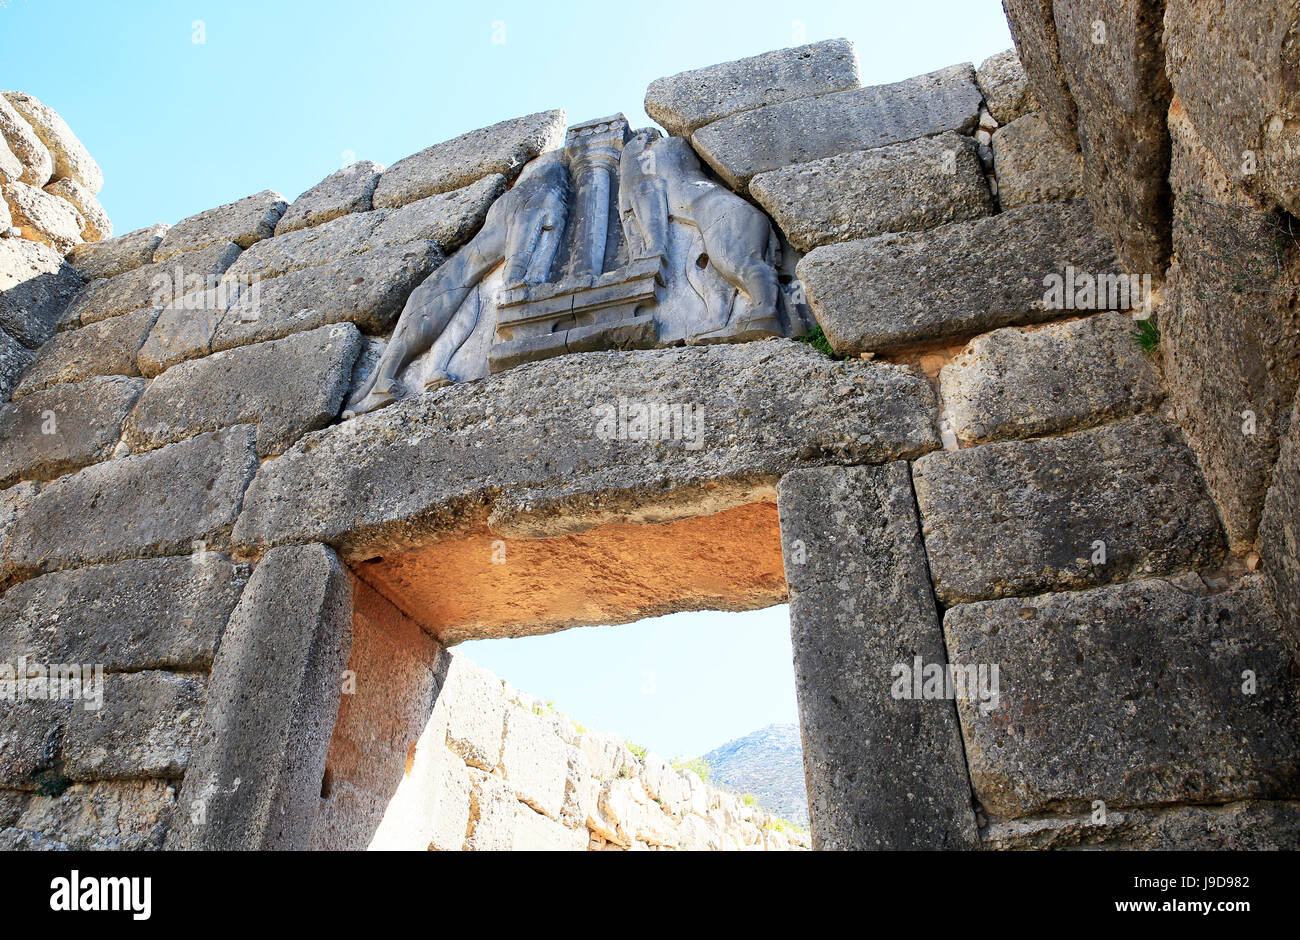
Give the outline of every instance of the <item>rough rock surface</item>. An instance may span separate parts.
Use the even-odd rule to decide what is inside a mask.
[[[982,712],[975,701],[958,701],[972,781],[981,803],[993,814],[1015,817],[1047,811],[1088,812],[1099,799],[1109,808],[1261,798],[1294,798],[1300,794],[1300,770],[1294,758],[1300,743],[1298,691],[1257,577],[1251,576],[1224,593],[1201,597],[1158,579],[1077,592],[963,605],[948,611],[943,625],[954,664],[999,663],[998,708]]]
[[[361,344],[360,334],[351,323],[326,326],[279,340],[224,351],[170,368],[150,384],[127,419],[122,438],[136,450],[149,449],[236,424],[257,424],[257,452],[260,458],[280,453],[305,433],[323,426],[336,418],[349,385],[352,369]]]
[[[955,709],[950,701],[895,697],[891,675],[895,664],[945,663],[943,640],[927,573],[907,464],[899,462],[880,467],[803,469],[786,475],[777,486],[782,538],[790,595],[791,626],[814,849],[928,849],[974,847],[976,832]]]
[[[1165,16],[1166,69],[1173,87],[1205,143],[1234,183],[1295,215],[1300,213],[1300,91],[1295,80],[1300,16],[1291,0],[1253,0],[1249,4],[1225,0],[1167,0]]]
[[[53,180],[69,179],[83,187],[93,196],[103,188],[103,175],[97,163],[60,115],[31,95],[14,91],[4,91],[3,95],[14,109],[20,113],[49,152],[53,160]]]
[[[152,262],[154,253],[170,226],[159,223],[123,235],[96,242],[89,242],[75,247],[68,256],[68,261],[87,279],[110,278]]]
[[[69,304],[83,285],[80,275],[53,249],[40,243],[24,239],[0,238],[0,328],[30,348],[36,348],[48,339]]]
[[[232,241],[241,248],[247,248],[256,242],[273,236],[276,225],[289,205],[282,195],[270,190],[266,190],[232,203],[204,211],[180,221],[167,230],[154,255],[154,261],[163,262],[181,254]]]
[[[540,154],[557,148],[563,140],[566,126],[564,110],[551,110],[497,123],[433,146],[397,162],[382,174],[373,197],[374,207],[398,207],[425,197],[461,188],[489,174],[498,173],[513,181],[527,162]]]
[[[1002,209],[1006,210],[1036,202],[1070,200],[1082,195],[1082,158],[1079,152],[1065,148],[1040,113],[1030,113],[1002,127],[993,134],[992,142],[999,199]]]
[[[1169,224],[1169,141],[1166,118],[1171,95],[1165,72],[1162,37],[1165,0],[1093,0],[1087,4],[1058,2],[1053,5],[1062,62],[1077,109],[1077,125],[1087,196],[1099,224],[1112,238],[1121,264],[1130,273],[1157,276],[1166,268],[1171,254]],[[1097,42],[1099,21],[1104,26],[1103,42]]]
[[[820,245],[894,232],[925,230],[951,222],[969,220],[992,214],[994,205],[974,141],[951,132],[938,136],[825,158],[758,175],[750,181],[750,194],[768,211],[796,249],[807,252]]]
[[[1293,655],[1300,660],[1300,397],[1296,397],[1288,432],[1281,445],[1271,487],[1267,495],[1260,528],[1260,541],[1264,575],[1270,600],[1289,639]]]
[[[1060,314],[1048,306],[1047,276],[1064,276],[1068,266],[1095,276],[1116,271],[1111,242],[1096,228],[1085,203],[1032,205],[971,222],[953,224],[930,232],[889,235],[821,247],[806,255],[796,269],[819,323],[836,352],[844,356],[896,348],[945,337],[967,335],[1002,326],[1037,322]]]
[[[1081,588],[1146,575],[1159,575],[1212,566],[1223,554],[1218,519],[1194,459],[1176,430],[1155,417],[1141,416],[1122,423],[1043,440],[986,444],[972,449],[929,454],[914,463],[914,478],[936,595],[944,605],[993,598]]]
[[[990,113],[999,124],[1008,124],[1038,109],[1038,104],[1028,84],[1022,64],[1014,49],[1010,49],[986,59],[977,70],[977,83],[984,95],[986,105]]]
[[[941,404],[952,429],[962,443],[973,444],[1058,433],[1151,410],[1162,398],[1159,376],[1151,360],[1143,354],[1132,335],[1135,323],[1127,314],[1111,313],[1027,331],[1006,328],[978,337],[940,373]]]
[[[168,837],[169,848],[221,850],[306,849],[319,809],[327,750],[341,695],[339,677],[347,665],[350,651],[353,589],[350,575],[331,550],[319,545],[301,545],[270,551],[257,566],[232,616],[213,670],[195,751],[196,759],[186,775],[179,801],[182,815]]]
[[[1193,127],[1176,105],[1170,117],[1174,148],[1172,180],[1177,196],[1173,226],[1178,262],[1171,271],[1159,317],[1164,368],[1175,412],[1201,464],[1234,549],[1248,551],[1254,539],[1274,463],[1300,377],[1300,242],[1287,217],[1260,211],[1245,198],[1235,194],[1214,157],[1201,145]]]
[[[30,125],[4,96],[0,94],[0,134],[4,139],[8,148],[23,166],[19,181],[38,188],[49,182],[53,174],[54,162],[50,152]]]
[[[1029,89],[1043,110],[1050,125],[1064,143],[1077,144],[1077,109],[1063,69],[1053,9],[1053,0],[1002,0],[1017,52],[1025,73]]]
[[[90,377],[102,375],[139,376],[138,353],[158,314],[155,309],[148,308],[105,320],[79,329],[57,333],[41,348],[33,365],[22,377],[15,391],[15,398],[59,384],[78,382]]]
[[[33,662],[102,664],[106,672],[132,672],[149,669],[204,669],[210,667],[219,639],[247,578],[246,566],[234,565],[218,552],[201,552],[192,556],[133,560],[48,574],[13,586],[0,599],[0,620],[9,626],[0,639],[0,662],[13,662],[24,654]]]
[[[276,225],[275,235],[283,235],[289,232],[322,224],[351,213],[371,211],[373,195],[384,166],[370,161],[358,161],[336,171],[298,197],[287,209]]]
[[[62,178],[55,180],[44,187],[45,192],[66,201],[76,209],[82,220],[81,239],[86,242],[96,242],[112,236],[113,231],[111,222],[106,211],[91,192],[83,186],[71,179]]]
[[[950,131],[972,131],[976,125],[982,96],[974,82],[974,69],[969,65],[959,65],[893,84],[849,90],[828,95],[773,104],[732,115],[698,129],[691,138],[697,152],[733,189],[744,189],[754,175],[791,165]]]
[[[23,164],[10,148],[4,136],[0,132],[0,184],[20,181],[25,168]],[[4,117],[0,117],[0,124],[3,124]]]
[[[74,784],[58,797],[33,795],[28,798],[20,816],[14,821],[13,828],[0,830],[0,845],[7,849],[39,849],[54,848],[78,851],[134,851],[160,849],[175,805],[176,789],[172,781],[160,779],[134,781],[109,781]]]
[[[83,217],[70,202],[21,181],[3,185],[3,197],[9,208],[12,224],[20,230],[23,238],[50,246],[64,255],[82,241],[82,232],[85,226]]]
[[[725,497],[726,490],[768,486],[790,468],[827,463],[880,461],[922,453],[936,446],[932,395],[924,381],[902,367],[834,362],[802,344],[778,340],[761,343],[570,355],[512,369],[476,383],[446,387],[311,435],[261,471],[246,499],[236,538],[251,548],[310,538],[338,545],[348,559],[383,554],[456,523],[461,512],[490,502],[497,529],[554,535],[647,512],[658,520],[672,518],[674,510]],[[711,403],[697,447],[680,435],[654,440],[619,432],[618,400],[691,406]],[[490,451],[481,447],[485,434],[496,443]]]
[[[673,136],[686,137],[702,126],[733,114],[776,103],[817,96],[859,87],[861,83],[856,52],[852,43],[845,39],[832,39],[684,72],[652,82],[645,96],[645,112]]]
[[[122,423],[143,387],[142,380],[118,376],[93,378],[83,383],[61,385],[25,396],[13,404],[0,405],[0,486],[7,486],[21,479],[48,480],[109,457],[120,439]]]
[[[31,365],[34,355],[19,342],[2,329],[0,329],[0,400],[7,399],[15,388],[24,372]]]
[[[226,545],[244,492],[257,467],[251,426],[240,426],[168,446],[155,451],[96,464],[46,485],[18,516],[12,530],[8,553],[15,572],[27,576],[90,564],[111,562],[136,557],[188,553],[199,543],[219,550]]]

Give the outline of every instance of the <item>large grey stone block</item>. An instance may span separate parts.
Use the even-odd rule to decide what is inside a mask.
[[[970,220],[992,214],[994,204],[973,139],[946,132],[938,136],[825,158],[758,175],[750,181],[750,194],[768,211],[797,250],[808,251],[821,245],[889,233],[930,229],[950,222]]]
[[[460,188],[490,174],[498,173],[513,181],[527,162],[542,153],[555,149],[563,141],[566,124],[564,110],[551,110],[501,122],[435,145],[397,162],[382,174],[373,197],[374,207],[398,207],[422,198]]]
[[[34,355],[17,340],[0,328],[0,400],[7,400],[17,385],[20,378],[34,360]]]
[[[351,213],[371,211],[373,194],[384,166],[371,161],[358,161],[336,171],[302,194],[289,206],[276,225],[275,234],[279,235],[322,224]]]
[[[243,545],[269,545],[310,537],[337,544],[348,558],[383,554],[455,521],[458,506],[492,504],[495,528],[553,535],[631,516],[653,505],[660,520],[675,506],[695,505],[707,486],[713,506],[728,489],[768,486],[791,468],[828,463],[872,462],[919,454],[936,446],[932,394],[924,381],[903,367],[834,362],[802,344],[781,340],[758,343],[571,355],[522,366],[475,383],[442,388],[310,436],[262,471],[247,498],[237,536]],[[619,400],[704,408],[702,432],[650,441],[618,432]],[[495,442],[490,450],[481,446],[486,434]]]
[[[1000,205],[1004,211],[1037,202],[1070,200],[1083,194],[1082,157],[1076,150],[1064,146],[1040,113],[1030,113],[998,129],[993,135],[992,144]]]
[[[9,149],[21,163],[22,170],[20,181],[36,187],[44,186],[52,176],[54,163],[51,154],[29,123],[4,96],[0,94],[0,134],[4,139]]]
[[[62,255],[81,242],[85,220],[70,203],[39,188],[20,182],[3,184],[0,190],[8,207],[12,226],[18,228],[23,239],[39,242],[52,248]]]
[[[814,847],[823,850],[972,848],[977,842],[970,789],[952,700],[895,697],[895,667],[947,662],[922,546],[907,464],[899,462],[879,467],[802,470],[785,475],[777,488],[786,577],[790,590],[791,629]]]
[[[12,586],[0,599],[0,619],[8,628],[0,637],[0,662],[13,662],[24,654],[32,661],[59,663],[100,663],[108,672],[132,672],[149,669],[198,670],[210,667],[222,631],[247,578],[246,565],[233,565],[219,552],[201,552],[191,556],[154,559],[141,559],[52,573]]]
[[[232,242],[220,242],[169,259],[135,268],[109,278],[90,282],[73,300],[64,315],[64,322],[69,326],[87,325],[128,312],[152,306],[162,307],[196,290],[203,290],[232,264],[240,252],[240,247]]]
[[[49,152],[53,160],[53,179],[72,179],[94,194],[103,187],[103,174],[97,163],[60,115],[32,95],[16,91],[6,91],[2,94],[12,106],[26,121]]]
[[[163,223],[157,224],[99,242],[87,242],[75,247],[68,256],[68,260],[82,276],[88,279],[110,278],[136,268],[152,263],[154,253],[170,226]]]
[[[982,712],[975,702],[958,701],[972,781],[981,803],[993,814],[1016,817],[1047,811],[1089,812],[1102,800],[1107,808],[1221,802],[1249,798],[1296,798],[1300,793],[1300,696],[1257,577],[1250,577],[1223,594],[1197,596],[1159,579],[1062,594],[961,605],[948,611],[943,625],[953,663],[999,665],[998,707]]]
[[[1177,430],[1155,417],[1141,416],[1122,423],[1079,432],[1069,437],[988,444],[971,449],[930,454],[914,463],[914,478],[936,595],[945,606],[984,599],[1080,588],[1138,577],[1212,566],[1222,555],[1222,540],[1217,517],[1194,459]]]
[[[135,449],[148,449],[234,424],[257,424],[257,453],[262,457],[280,453],[305,433],[323,426],[336,418],[349,386],[353,365],[361,346],[361,336],[351,323],[329,325],[279,340],[218,352],[205,358],[176,365],[155,379],[137,402],[123,429],[123,438]]]
[[[207,680],[203,673],[149,671],[105,675],[102,707],[90,711],[76,703],[69,712],[62,747],[64,774],[75,780],[136,779],[153,777],[180,778],[185,772],[202,713]]]
[[[1003,5],[1018,56],[1022,64],[1029,88],[1044,112],[1049,124],[1067,146],[1077,146],[1077,109],[1062,64],[1052,0],[1003,0]]]
[[[845,355],[893,349],[948,337],[970,335],[1001,326],[1032,323],[1062,315],[1049,290],[1053,275],[1065,282],[1069,267],[1092,279],[1117,273],[1112,245],[1096,227],[1084,202],[1029,206],[971,222],[953,224],[931,232],[889,235],[819,247],[800,261],[796,269],[818,321],[836,352]],[[1112,301],[1108,295],[1093,301],[1093,309],[1108,309]]]
[[[984,95],[986,107],[998,124],[1008,124],[1038,109],[1038,103],[1028,83],[1024,69],[1014,48],[987,58],[979,67],[976,74],[977,83]]]
[[[692,142],[699,155],[734,189],[744,189],[754,175],[799,163],[950,131],[972,131],[976,125],[982,96],[974,82],[974,68],[967,63],[895,83],[768,105],[718,120],[694,132]]]
[[[1268,596],[1288,637],[1295,657],[1300,662],[1300,397],[1297,397],[1291,416],[1289,429],[1281,444],[1274,472],[1272,485],[1267,494],[1259,532],[1259,544]]]
[[[134,851],[159,849],[169,825],[176,800],[175,782],[162,779],[132,781],[109,781],[74,784],[59,796],[31,795],[11,831],[14,849],[53,844],[75,851]]]
[[[173,225],[165,234],[154,255],[155,262],[164,262],[180,254],[230,242],[244,248],[273,235],[276,225],[288,206],[287,201],[277,192],[266,190],[240,200],[193,215]]]
[[[122,423],[145,384],[139,379],[113,376],[94,378],[76,385],[61,385],[26,396],[12,404],[0,405],[0,486],[7,486],[21,479],[47,480],[108,458],[121,438]]]
[[[155,308],[146,308],[98,322],[82,328],[57,333],[40,349],[30,369],[24,374],[15,391],[15,398],[65,383],[75,383],[96,376],[140,376],[138,353],[159,314]]]
[[[500,767],[506,703],[500,680],[462,655],[448,651],[444,653],[445,675],[438,694],[435,717],[446,721],[445,745],[466,764],[490,772]]]
[[[1077,110],[1077,126],[1086,192],[1099,226],[1112,238],[1121,264],[1131,273],[1159,276],[1168,264],[1171,252],[1169,221],[1169,140],[1166,120],[1171,94],[1164,67],[1163,38],[1164,0],[1055,0],[1053,6],[1062,63]]]
[[[19,238],[1,238],[0,243],[0,327],[32,349],[37,348],[50,337],[65,309],[83,285],[81,277],[56,251],[43,244]]]
[[[16,571],[29,576],[67,568],[137,557],[189,553],[199,540],[209,548],[221,549],[227,541],[244,492],[258,466],[253,445],[254,428],[244,425],[177,443],[152,452],[97,464],[46,485],[14,522],[9,548],[10,561]]]
[[[1211,152],[1235,185],[1296,215],[1300,215],[1300,92],[1296,84],[1296,36],[1300,26],[1300,13],[1292,0],[1253,0],[1248,4],[1229,0],[1169,0],[1164,6],[1166,68],[1172,87]]]
[[[352,579],[333,552],[321,545],[301,545],[270,551],[258,564],[232,616],[212,673],[200,732],[179,799],[180,821],[168,836],[168,848],[220,850],[306,849],[318,813],[326,757],[342,693],[342,677],[351,649]]]
[[[552,819],[559,820],[565,797],[568,763],[567,746],[541,717],[518,706],[506,708],[501,756],[502,776],[520,800]]]
[[[674,136],[686,137],[699,128],[723,117],[771,104],[857,88],[861,84],[857,56],[853,45],[848,39],[832,39],[684,72],[651,82],[645,97],[646,113]]]
[[[1255,538],[1265,495],[1300,377],[1300,246],[1285,215],[1261,212],[1250,200],[1236,192],[1181,110],[1175,106],[1169,117],[1174,148],[1171,180],[1175,190],[1174,242],[1179,262],[1172,267],[1159,314],[1162,358],[1175,413],[1200,461],[1234,550],[1248,552]]]
[[[1134,322],[1127,314],[1111,313],[1027,331],[1007,328],[978,337],[940,373],[941,404],[957,439],[968,444],[1052,434],[1152,410],[1162,399],[1159,375],[1150,359],[1139,348],[1133,336]]]

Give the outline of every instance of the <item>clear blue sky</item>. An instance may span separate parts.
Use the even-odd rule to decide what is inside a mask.
[[[650,123],[642,108],[645,87],[657,77],[804,42],[843,36],[855,41],[867,85],[894,81],[963,61],[979,61],[1012,45],[999,0],[808,0],[573,2],[434,3],[409,0],[278,2],[267,0],[0,0],[0,85],[34,94],[61,113],[101,165],[107,182],[100,196],[119,234],[160,221],[169,222],[269,187],[292,199],[353,157],[390,164],[425,147],[475,128],[539,110],[564,107],[572,122],[623,111],[634,124]],[[617,731],[666,755],[694,755],[770,722],[796,720],[786,608],[744,614],[688,614],[637,625],[576,630],[556,636],[464,646],[471,656],[524,690],[548,699],[593,729]]]

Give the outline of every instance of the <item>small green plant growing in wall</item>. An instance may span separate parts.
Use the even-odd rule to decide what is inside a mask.
[[[1158,326],[1155,321],[1154,316],[1136,321],[1137,328],[1130,333],[1142,350],[1149,355],[1154,353],[1158,349],[1161,336]]]
[[[68,777],[52,771],[48,771],[37,778],[37,792],[44,796],[54,798],[60,797],[71,785],[73,781]]]
[[[749,806],[757,806],[757,800],[752,794],[746,793],[741,796],[742,804]]]
[[[797,340],[811,346],[830,358],[842,361],[843,357],[836,354],[825,335],[822,327],[818,326]]]
[[[628,741],[627,747],[637,759],[644,762],[648,752],[646,748],[640,745]]]
[[[701,758],[687,758],[674,758],[671,762],[671,766],[680,773],[689,770],[697,774],[702,781],[709,781],[712,772],[708,763]]]

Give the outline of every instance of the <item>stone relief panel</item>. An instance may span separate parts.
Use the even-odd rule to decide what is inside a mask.
[[[473,380],[520,364],[567,353],[803,336],[813,321],[799,294],[782,288],[782,273],[794,265],[766,214],[707,175],[686,139],[662,136],[656,129],[631,130],[622,114],[569,127],[564,148],[537,157],[524,168],[514,186],[494,203],[477,235],[413,292],[377,367],[348,403],[347,416],[368,412],[410,394],[451,383]]]

